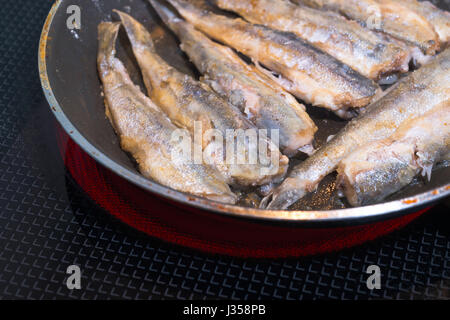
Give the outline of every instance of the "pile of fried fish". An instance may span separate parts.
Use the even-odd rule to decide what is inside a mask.
[[[151,4],[166,25],[179,38],[180,46],[203,77],[198,79],[181,72],[167,63],[156,51],[150,32],[130,15],[119,11],[120,22],[102,22],[99,26],[98,70],[103,85],[106,113],[121,141],[121,147],[135,158],[143,175],[173,189],[220,202],[234,204],[240,199],[230,187],[257,187],[265,197],[258,205],[262,208],[286,209],[310,192],[315,191],[323,178],[337,170],[337,186],[352,207],[378,202],[408,185],[419,176],[430,179],[432,168],[450,160],[450,49],[446,49],[450,36],[450,14],[425,1],[403,0],[150,0]],[[229,138],[229,130],[267,129],[279,131],[279,143],[274,143],[270,137],[260,137],[258,147],[268,150],[270,159],[276,159],[276,163],[238,163],[224,161],[223,142],[213,137],[201,137],[200,148],[209,151],[209,163],[183,161],[174,157],[173,132],[180,128],[193,138],[200,122],[200,134],[210,129]],[[317,127],[299,101],[328,110],[345,119],[351,119],[343,129],[318,150],[313,147]],[[125,29],[141,71],[147,95],[132,81],[124,65],[116,56],[116,40],[120,26]],[[290,158],[300,153],[309,155],[304,161],[288,170]],[[247,139],[244,153],[251,153],[253,141]],[[380,84],[395,83],[383,92]]]

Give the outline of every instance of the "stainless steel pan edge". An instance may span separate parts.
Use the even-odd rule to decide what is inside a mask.
[[[115,162],[104,154],[86,139],[75,127],[63,111],[53,93],[47,72],[47,47],[50,41],[48,35],[55,15],[60,7],[62,0],[57,0],[52,7],[44,25],[41,36],[39,46],[38,60],[41,83],[44,93],[52,111],[58,121],[67,133],[81,148],[102,165],[128,181],[160,197],[185,205],[233,217],[248,218],[262,222],[272,222],[287,223],[293,226],[306,225],[336,226],[341,225],[361,224],[389,219],[422,209],[450,195],[450,183],[440,188],[416,195],[412,197],[384,203],[363,207],[324,211],[298,211],[264,210],[223,204],[175,191],[153,182]]]

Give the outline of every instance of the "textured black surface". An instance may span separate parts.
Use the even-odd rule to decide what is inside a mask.
[[[31,0],[13,1],[1,1],[0,39],[0,299],[193,299],[399,299],[450,298],[450,220],[447,207],[441,205],[425,216],[406,228],[377,241],[352,249],[333,254],[304,259],[262,260],[245,260],[209,255],[167,244],[140,234],[116,221],[90,201],[66,173],[57,150],[53,118],[42,94],[38,78],[36,54],[40,30],[52,2]],[[67,266],[78,264],[82,270],[82,290],[69,291],[65,285]],[[380,265],[382,272],[382,290],[367,290],[365,269],[372,264]]]

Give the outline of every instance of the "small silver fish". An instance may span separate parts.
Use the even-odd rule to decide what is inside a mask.
[[[106,114],[120,139],[121,147],[135,158],[143,175],[161,184],[176,190],[225,203],[235,204],[237,197],[233,194],[220,173],[209,166],[183,163],[172,157],[174,147],[171,142],[172,133],[178,129],[156,105],[146,96],[140,90],[132,81],[121,61],[115,57],[115,45],[120,23],[103,22],[98,27],[99,44],[98,59],[98,71],[102,81],[105,100]]]
[[[338,12],[351,19],[357,20],[364,26],[368,28],[386,33],[396,38],[407,42],[416,46],[428,55],[433,55],[441,49],[441,43],[438,35],[430,22],[421,14],[414,10],[409,9],[406,5],[407,1],[389,0],[293,0],[295,3],[308,5],[317,8]]]
[[[293,33],[349,66],[363,75],[371,79],[377,80],[386,75],[398,72],[406,72],[410,69],[408,65],[411,58],[408,47],[382,34],[366,29],[359,24],[331,11],[323,11],[303,6],[298,6],[287,0],[213,0],[220,8],[236,12],[250,22],[262,24],[275,29]]]
[[[352,153],[341,162],[338,167],[338,185],[352,206],[358,206],[376,203],[381,201],[388,196],[398,191],[410,183],[419,173],[431,180],[431,172],[436,163],[440,161],[450,160],[445,158],[450,151],[450,104],[447,100],[443,105],[437,106],[420,117],[404,122],[393,135],[388,138],[368,144]]]
[[[437,106],[450,103],[450,50],[447,49],[426,65],[401,80],[389,89],[384,96],[367,107],[366,111],[352,121],[332,139],[305,161],[294,168],[284,182],[270,195],[261,201],[261,206],[273,209],[286,209],[309,192],[313,192],[324,177],[335,170],[340,162],[352,152],[371,142],[387,138],[395,132],[400,125],[409,119],[418,117]]]
[[[302,100],[313,105],[329,109],[343,117],[351,116],[347,109],[366,106],[380,90],[377,84],[336,59],[311,45],[292,33],[272,29],[262,25],[253,25],[239,18],[235,19],[213,13],[204,0],[168,0],[182,16],[198,29],[214,39],[223,43],[252,58],[255,64],[261,64],[279,75],[277,78],[267,71],[268,75],[285,89]]]
[[[288,93],[255,67],[246,63],[231,49],[212,41],[200,31],[195,30],[193,26],[180,18],[168,7],[157,1],[151,0],[153,6],[166,24],[178,37],[181,42],[181,47],[204,76],[203,80],[220,95],[235,105],[260,129],[279,130],[280,148],[285,155],[294,155],[300,149],[304,151],[313,150],[312,144],[317,127],[306,112],[305,107],[297,102],[295,98]]]
[[[169,65],[156,53],[150,33],[138,22],[130,16],[122,12],[116,10],[120,17],[130,40],[135,55],[140,67],[149,96],[168,116],[176,125],[189,131],[193,136],[200,135],[200,147],[210,155],[209,161],[227,178],[229,183],[247,186],[263,185],[283,178],[287,170],[289,159],[280,152],[277,145],[268,138],[260,135],[255,138],[259,140],[255,142],[244,133],[249,131],[258,135],[258,129],[242,114],[238,108],[219,97],[210,87],[177,70]],[[232,142],[235,150],[237,145],[242,145],[244,150],[240,153],[239,149],[235,152],[236,156],[235,160],[229,158],[231,149],[224,146],[226,139],[227,146]],[[257,158],[252,158],[256,151],[266,150],[269,159],[268,164],[256,154]],[[241,155],[244,159],[240,160]]]

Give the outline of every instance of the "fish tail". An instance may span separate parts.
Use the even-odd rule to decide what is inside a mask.
[[[133,45],[137,48],[144,48],[149,49],[155,52],[154,45],[153,41],[149,33],[142,24],[141,24],[132,17],[125,13],[115,9],[113,11],[118,14],[122,22],[122,24],[126,30],[129,38]]]
[[[98,59],[102,61],[106,59],[114,58],[116,53],[115,46],[119,28],[121,23],[115,22],[117,23],[109,22],[101,22],[98,27],[99,49],[99,55]]]
[[[182,20],[178,15],[175,10],[170,4],[155,0],[149,0],[149,1],[164,23],[170,27],[175,33],[177,29],[176,26],[182,22]]]

